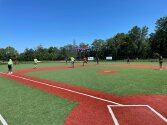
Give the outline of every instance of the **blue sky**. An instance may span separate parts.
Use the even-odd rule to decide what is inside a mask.
[[[40,44],[44,47],[48,47],[53,46],[60,47],[68,44],[72,44],[75,39],[77,44],[83,42],[91,44],[94,39],[106,39],[111,37],[119,32],[123,32],[127,33],[132,27],[136,25],[140,27],[147,26],[149,27],[149,32],[154,32],[156,20],[163,16],[167,16],[167,0],[0,0],[0,48],[3,48],[7,46],[11,46],[15,48],[20,52],[23,52],[25,48],[34,48]]]

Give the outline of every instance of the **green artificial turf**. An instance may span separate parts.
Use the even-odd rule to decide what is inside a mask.
[[[34,63],[33,62],[31,63],[25,64],[21,64],[13,65],[13,71],[17,70],[28,69],[34,68]],[[47,63],[38,63],[37,67],[39,68],[48,67],[58,66],[67,65],[65,63],[59,62],[49,62]],[[2,64],[4,65],[0,65],[0,72],[7,72],[8,70],[7,64]]]
[[[76,68],[71,68],[60,70],[48,71],[29,73],[28,75],[41,78],[60,82],[72,85],[78,86],[95,90],[119,95],[123,95],[144,94],[167,94],[167,70],[163,70],[161,71],[157,69],[149,69],[129,68],[124,68],[116,67],[102,66],[88,67],[84,66],[86,67]],[[99,70],[116,70],[120,72],[120,74],[98,74],[97,71]]]
[[[2,115],[9,125],[63,125],[66,118],[71,111],[77,104],[71,101],[64,98],[58,97],[54,95],[48,93],[25,85],[11,80],[9,80],[0,76],[0,114]]]

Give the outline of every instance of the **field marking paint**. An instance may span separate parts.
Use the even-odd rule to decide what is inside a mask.
[[[9,75],[11,76],[22,79],[33,82],[44,85],[49,86],[55,88],[56,88],[67,91],[81,95],[82,95],[92,98],[106,102],[112,103],[116,105],[107,105],[109,111],[114,121],[114,123],[115,125],[119,125],[119,124],[114,114],[114,112],[113,112],[111,107],[143,107],[141,106],[149,108],[152,112],[153,112],[159,117],[167,123],[167,119],[154,109],[150,106],[148,105],[124,105],[116,102],[101,98],[87,94],[83,93],[68,89],[65,88],[52,85],[42,82],[33,80],[26,78],[14,75]],[[2,122],[2,119],[5,121],[3,118],[1,115],[0,115],[2,118],[0,119]],[[0,72],[2,74],[8,75],[5,73]],[[6,124],[3,125],[9,125],[5,122]]]
[[[0,115],[0,120],[3,125],[8,125],[4,118],[3,118],[1,114]]]
[[[166,118],[163,116],[158,112],[150,106],[148,105],[107,105],[109,111],[111,115],[115,125],[119,125],[118,121],[115,115],[114,114],[113,109],[112,111],[112,107],[147,107],[148,108],[153,112],[160,118],[167,123],[167,118]]]
[[[109,112],[111,115],[115,125],[119,125],[118,121],[115,116],[113,111],[112,110],[110,106],[112,105],[107,105]]]
[[[14,75],[8,75],[11,76],[22,79],[33,82],[44,85],[51,87],[56,88],[70,92],[85,96],[99,100],[106,102],[112,103],[116,105],[124,105],[113,101],[112,101],[98,97],[83,93],[68,89],[61,87],[60,87],[53,85],[48,84],[43,82],[37,81],[22,77]],[[7,75],[9,74],[3,73],[1,73]]]
[[[158,112],[150,106],[148,104],[147,106],[148,108],[157,115],[167,123],[167,118],[166,118],[163,116]]]

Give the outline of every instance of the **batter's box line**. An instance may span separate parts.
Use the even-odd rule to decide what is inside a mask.
[[[111,115],[115,125],[119,125],[118,121],[115,115],[114,114],[113,109],[112,111],[112,107],[147,107],[148,108],[153,112],[160,118],[167,123],[167,118],[166,118],[154,109],[150,106],[148,105],[107,105],[109,112]]]
[[[62,87],[54,85],[52,85],[48,83],[38,81],[26,78],[22,76],[21,78],[21,76],[13,75],[9,75],[10,76],[21,79],[31,82],[33,82],[39,84],[40,84],[54,88],[55,88],[66,91],[80,95],[92,98],[98,100],[105,102],[107,102],[117,105],[122,105],[122,104],[109,100],[108,100],[104,98],[93,96],[94,95],[84,93],[70,89],[69,89]],[[0,74],[8,75],[6,73],[1,73],[0,71]]]

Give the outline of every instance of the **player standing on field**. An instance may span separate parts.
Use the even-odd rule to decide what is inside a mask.
[[[74,64],[75,58],[73,57],[71,57],[71,60],[72,68],[74,68]]]
[[[13,63],[12,59],[9,59],[8,64],[8,74],[12,74],[13,72],[12,71]]]
[[[130,60],[128,56],[127,59],[127,64],[130,64]]]
[[[68,62],[68,57],[66,55],[65,59],[66,65]]]
[[[160,70],[164,69],[162,68],[163,58],[162,56],[159,56],[159,60]]]
[[[83,67],[86,62],[87,64],[87,58],[85,56],[83,59]]]
[[[35,57],[34,62],[34,68],[37,68],[37,65],[38,61]]]

